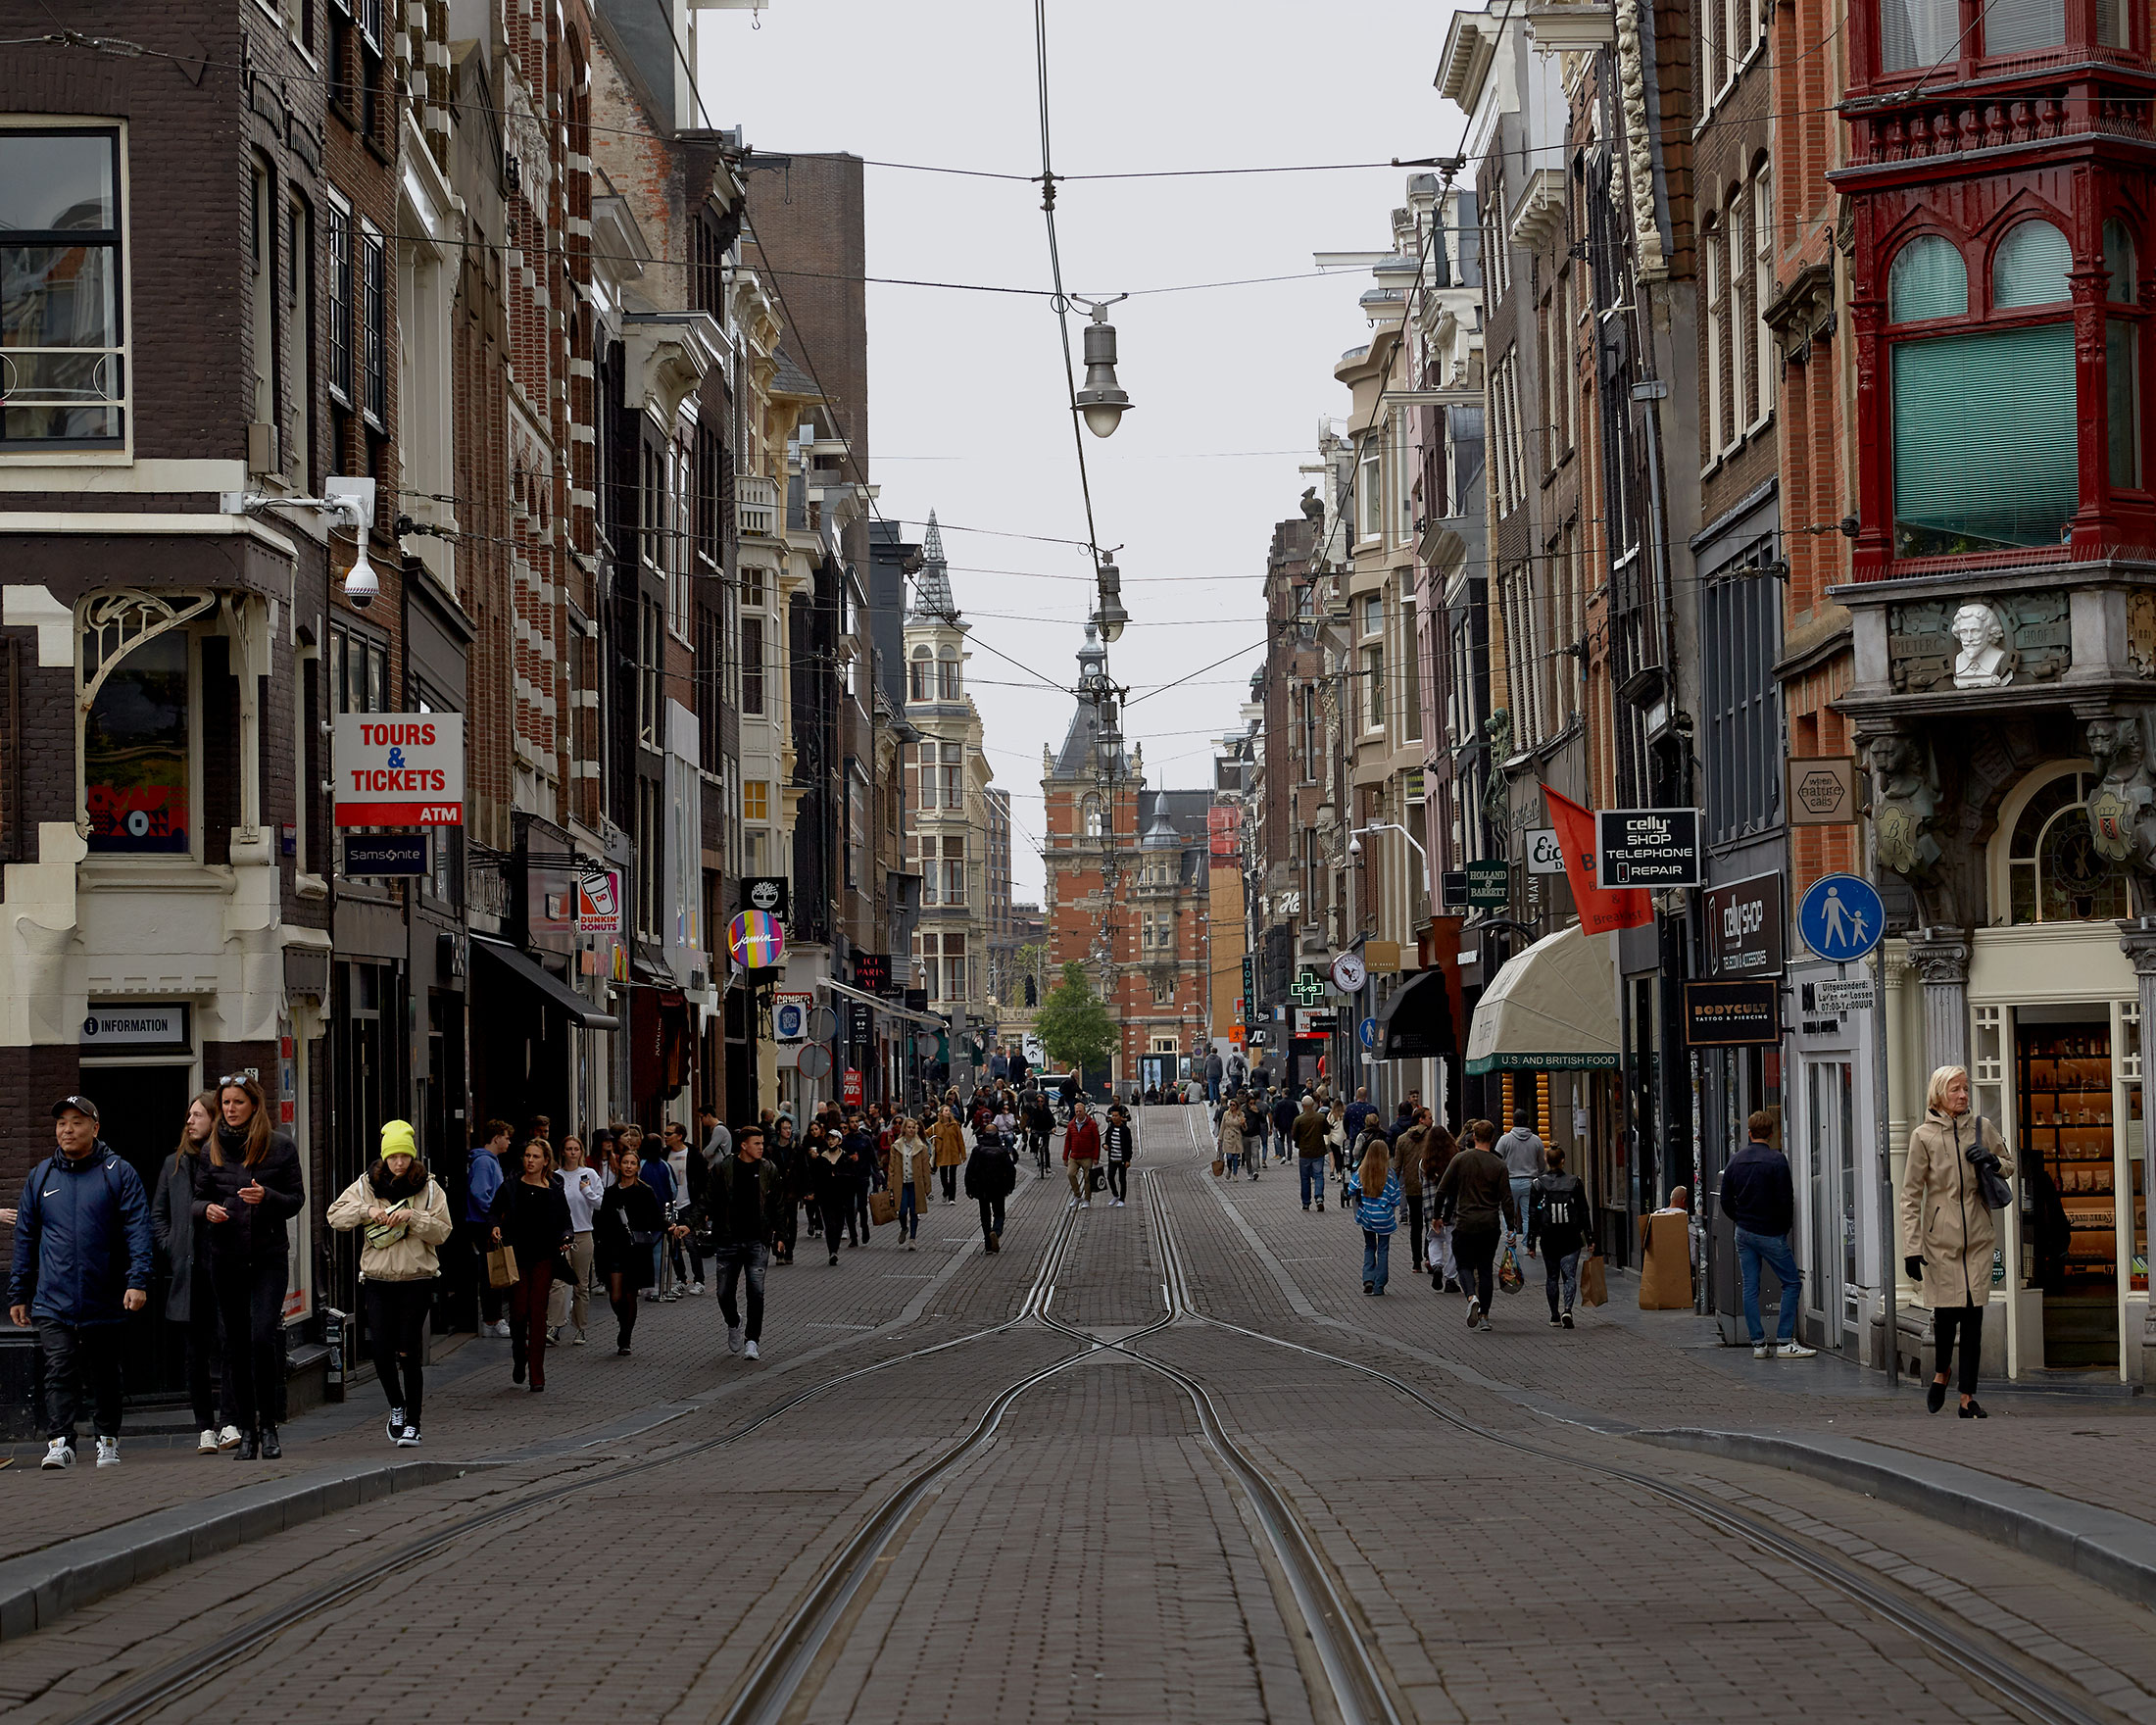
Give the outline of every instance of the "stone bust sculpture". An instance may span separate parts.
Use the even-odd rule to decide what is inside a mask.
[[[1953,664],[1953,683],[1956,688],[1997,687],[2010,681],[2013,669],[2006,644],[2004,625],[1996,609],[1984,602],[1972,600],[1962,604],[1954,615],[1949,630],[1960,645]]]

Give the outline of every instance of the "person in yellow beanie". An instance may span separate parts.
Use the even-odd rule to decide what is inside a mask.
[[[362,1292],[368,1349],[390,1407],[386,1435],[401,1448],[419,1444],[425,1325],[439,1272],[437,1249],[453,1231],[449,1200],[419,1159],[414,1126],[402,1119],[386,1122],[380,1130],[380,1157],[329,1206],[326,1220],[337,1231],[363,1230],[361,1261]]]

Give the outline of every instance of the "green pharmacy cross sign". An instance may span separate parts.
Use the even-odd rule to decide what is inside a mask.
[[[1322,979],[1312,970],[1306,968],[1301,970],[1295,982],[1291,985],[1290,992],[1298,1003],[1304,1008],[1316,1008],[1326,997],[1326,988]]]

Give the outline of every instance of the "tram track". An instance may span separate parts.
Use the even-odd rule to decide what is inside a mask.
[[[1162,1238],[1163,1288],[1174,1317],[1228,1332],[1374,1379],[1404,1397],[1441,1421],[1460,1432],[1548,1466],[1585,1472],[1636,1488],[1729,1536],[1790,1563],[1920,1645],[1931,1657],[1955,1670],[2021,1716],[2043,1725],[2116,1725],[2123,1715],[2095,1700],[2079,1699],[2024,1667],[2019,1660],[1994,1651],[1996,1631],[1960,1615],[1918,1604],[1908,1596],[1746,1509],[1702,1500],[1680,1486],[1651,1474],[1562,1453],[1496,1431],[1438,1403],[1397,1376],[1361,1361],[1229,1322],[1199,1310],[1192,1299],[1180,1242],[1159,1171],[1149,1167],[1143,1175],[1149,1209]],[[1192,1122],[1186,1118],[1193,1150],[1202,1150]]]
[[[536,1488],[416,1539],[302,1593],[275,1609],[256,1615],[203,1647],[166,1664],[71,1717],[67,1725],[128,1725],[241,1661],[287,1631],[323,1614],[404,1569],[466,1539],[612,1481],[611,1473],[601,1469],[586,1477]],[[819,1382],[783,1401],[735,1430],[649,1458],[647,1468],[680,1462],[734,1446],[807,1403],[852,1382],[1018,1328],[1046,1307],[1075,1233],[1076,1214],[1065,1210],[1052,1231],[1033,1280],[1016,1313],[1000,1323],[864,1365]],[[1025,1387],[1083,1357],[1076,1355],[1032,1376]],[[1016,1396],[1008,1388],[998,1400],[1004,1407]]]

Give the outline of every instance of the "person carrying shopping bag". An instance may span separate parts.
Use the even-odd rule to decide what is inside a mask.
[[[388,1404],[387,1437],[400,1448],[421,1443],[425,1327],[439,1276],[438,1248],[450,1238],[455,1226],[448,1198],[418,1158],[412,1124],[392,1119],[380,1128],[378,1158],[327,1207],[326,1225],[339,1232],[361,1231],[361,1289],[369,1354]]]

